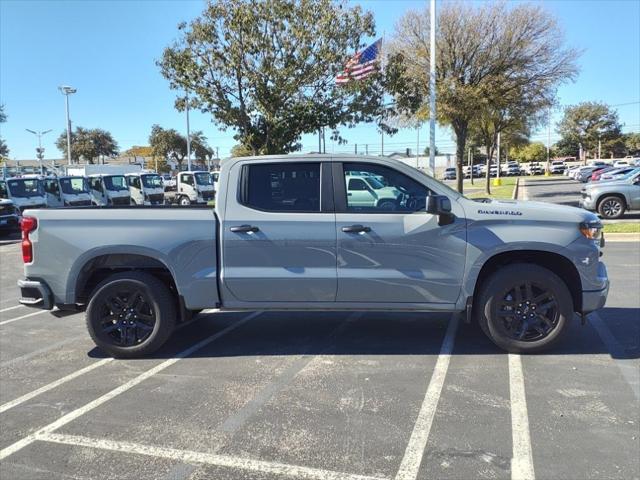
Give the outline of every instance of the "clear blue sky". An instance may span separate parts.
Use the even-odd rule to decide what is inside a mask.
[[[63,84],[73,85],[79,90],[71,99],[71,114],[74,125],[103,128],[112,132],[123,150],[133,145],[146,145],[152,123],[185,131],[184,115],[174,110],[173,103],[175,96],[155,65],[164,47],[177,37],[177,23],[197,16],[203,9],[204,1],[119,0],[109,1],[36,1],[0,0],[0,101],[9,117],[1,132],[11,151],[9,157],[18,159],[35,158],[36,137],[24,130],[54,130],[43,138],[47,158],[61,158],[53,141],[65,128],[64,101],[56,86]],[[570,45],[585,50],[580,60],[581,72],[577,82],[559,89],[560,102],[566,105],[588,100],[603,101],[613,105],[640,101],[640,0],[547,0],[542,4],[557,16]],[[398,18],[408,9],[427,8],[428,1],[364,0],[357,2],[374,13],[379,34],[391,34]],[[234,143],[231,130],[219,131],[209,117],[198,112],[192,112],[192,130],[203,130],[213,146],[218,146],[222,157],[226,156]],[[379,147],[380,138],[372,124],[342,131],[350,144],[335,147],[335,151],[353,151],[354,145],[369,143],[370,152]],[[640,131],[640,103],[616,107],[626,131]],[[416,130],[410,130],[385,139],[385,152],[416,146]],[[437,142],[439,150],[450,152],[454,151],[451,133],[446,129],[438,127]],[[317,136],[308,135],[303,138],[304,152],[317,148]],[[424,148],[428,131],[426,125],[420,132],[420,149]],[[535,139],[546,141],[546,132],[537,132]],[[560,112],[555,112],[554,122],[560,118]],[[327,140],[327,150],[332,151],[331,142]]]

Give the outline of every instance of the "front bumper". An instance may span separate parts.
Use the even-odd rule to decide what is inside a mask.
[[[604,287],[597,290],[582,291],[582,313],[586,314],[599,309],[605,305],[608,294],[610,283],[608,278],[605,264],[599,261],[598,266],[598,282]]]
[[[579,201],[579,206],[584,209],[592,211],[595,211],[595,202],[591,197],[583,196],[582,196]]]
[[[18,299],[19,303],[29,307],[38,308],[49,310],[53,309],[53,296],[51,291],[46,284],[37,280],[21,279],[17,283],[21,293],[21,297]]]

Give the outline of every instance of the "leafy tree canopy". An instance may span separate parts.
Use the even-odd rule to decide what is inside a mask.
[[[152,149],[153,155],[166,160],[172,159],[177,162],[180,167],[187,154],[187,142],[185,136],[181,135],[176,129],[165,129],[156,124],[152,126],[151,133],[149,137],[149,143]]]
[[[602,143],[602,156],[607,157],[611,153],[622,153],[625,145],[621,141],[622,134],[617,112],[606,104],[595,102],[584,102],[577,105],[567,107],[564,112],[564,116],[557,126],[557,131],[562,137],[560,144],[563,148],[570,145],[573,150],[576,145],[581,144],[583,149],[592,156],[597,155],[598,141]],[[577,156],[577,151],[572,154]]]
[[[522,146],[511,148],[509,151],[511,158],[520,162],[542,162],[546,161],[546,145],[541,142],[532,142],[532,143]]]
[[[202,131],[191,132],[191,150],[194,155],[196,160],[205,161],[213,159],[215,155],[214,149],[208,145],[207,138]]]
[[[500,132],[508,128],[524,130],[531,127],[526,123],[527,115],[547,106],[553,102],[558,84],[573,78],[576,73],[575,60],[578,52],[564,47],[564,38],[554,18],[539,6],[527,4],[509,5],[505,2],[489,2],[480,4],[447,2],[441,5],[438,15],[436,70],[437,106],[437,118],[440,123],[452,126],[456,139],[458,191],[462,191],[462,166],[467,138],[475,124],[484,124],[485,134],[493,138]],[[387,80],[396,100],[397,107],[402,111],[417,112],[424,111],[428,103],[429,87],[428,71],[430,66],[429,13],[426,9],[421,11],[411,11],[403,16],[397,26],[393,41],[393,54],[389,62],[389,74],[396,74]],[[496,140],[486,141],[492,146]]]
[[[235,130],[235,139],[254,154],[284,153],[299,150],[301,134],[315,132],[325,125],[333,130],[333,138],[342,142],[337,127],[341,125],[351,126],[364,121],[379,120],[382,107],[381,75],[375,74],[362,81],[355,81],[343,86],[335,85],[335,76],[342,71],[349,57],[366,45],[364,40],[375,35],[373,15],[356,6],[350,7],[345,3],[332,0],[211,0],[201,15],[189,24],[180,24],[181,39],[165,50],[158,65],[172,88],[190,92],[190,104],[211,115],[222,129],[231,128]],[[176,103],[178,109],[186,108],[186,98],[179,98]]]
[[[72,161],[77,163],[81,160],[91,164],[101,157],[116,157],[120,151],[117,143],[109,132],[100,128],[90,129],[78,127],[71,133],[71,157]],[[63,131],[56,141],[56,147],[67,157],[67,138],[66,131]]]

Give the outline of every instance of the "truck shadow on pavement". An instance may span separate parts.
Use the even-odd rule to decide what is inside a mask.
[[[380,355],[435,356],[439,353],[451,314],[379,313],[367,313],[356,319],[350,318],[350,313],[294,312],[269,312],[247,322],[193,353],[190,358],[253,356],[320,355],[350,355],[375,356]],[[616,345],[605,345],[589,320],[583,327],[576,315],[566,335],[554,348],[537,355],[582,355],[605,354],[617,359],[640,359],[640,310],[632,308],[605,308],[598,312],[603,324],[611,323],[610,330]],[[208,314],[203,312],[196,320],[177,331],[162,348],[148,358],[163,359],[173,358],[181,351],[228,327],[241,318],[238,314],[225,313]],[[460,322],[455,340],[453,355],[502,355],[506,353],[497,347],[485,336],[477,325]],[[104,353],[95,347],[87,355],[102,358]]]

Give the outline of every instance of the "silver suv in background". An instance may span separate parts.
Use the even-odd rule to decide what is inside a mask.
[[[598,212],[604,219],[615,219],[619,218],[626,212],[630,210],[640,210],[640,166],[622,178],[615,180],[590,183],[582,188],[581,193],[580,206],[585,209]]]

